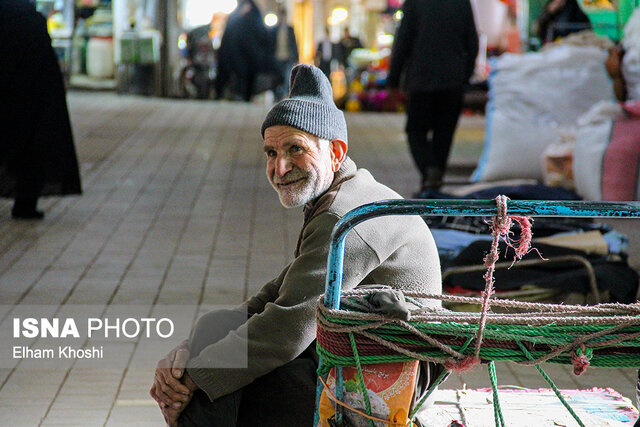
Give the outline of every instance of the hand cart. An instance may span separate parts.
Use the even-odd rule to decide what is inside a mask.
[[[551,325],[543,321],[533,326],[535,333],[546,328],[562,327],[567,331],[575,321],[579,324],[594,318],[599,332],[584,336],[567,334],[569,351],[553,351],[561,344],[549,339],[546,351],[552,353],[544,357],[534,353],[538,349],[534,343],[525,342],[524,336],[533,332],[524,330],[527,325],[520,327],[521,337],[517,337],[511,355],[506,357],[492,356],[491,352],[482,352],[478,343],[479,356],[483,363],[488,363],[491,381],[494,386],[494,408],[496,415],[496,425],[505,425],[501,416],[495,381],[494,360],[511,360],[517,363],[535,365],[546,380],[550,381],[539,366],[542,361],[556,363],[569,363],[576,354],[595,366],[640,367],[640,304],[601,304],[591,307],[544,304],[532,304],[533,309],[540,312],[539,317],[551,316],[560,307],[569,311],[569,317],[559,325],[555,322]],[[377,217],[390,215],[459,216],[494,216],[496,212],[496,200],[387,200],[361,206],[347,213],[335,226],[331,237],[325,293],[323,303],[319,303],[319,313],[322,305],[327,311],[340,309],[340,305],[345,239],[348,232],[361,222]],[[597,218],[611,217],[622,218],[640,216],[640,202],[530,201],[512,201],[505,202],[509,217],[530,217],[543,216]],[[444,310],[434,314],[436,321],[424,322],[433,335],[420,334],[428,339],[441,333],[434,328],[458,323]],[[406,352],[398,355],[397,360],[411,360],[411,354],[421,357],[429,354],[429,360],[446,360],[454,353],[437,356],[426,342],[424,351]],[[468,356],[472,351],[471,345],[475,336],[475,330],[467,331],[465,343],[454,348],[457,355]],[[342,367],[334,363],[335,373],[335,398],[339,401],[343,398]],[[324,382],[318,381],[314,427],[319,423],[318,404],[324,388]],[[397,326],[400,322],[396,319],[389,319],[385,324],[372,327],[369,332]],[[341,425],[343,408],[336,404],[335,425]],[[447,300],[448,296],[414,295],[407,293],[409,297]],[[319,373],[326,373],[328,360],[321,355]],[[499,318],[493,325],[487,323],[487,334],[500,326],[503,319]],[[467,327],[477,320],[477,313],[467,313]],[[584,425],[557,392],[558,396],[580,425]],[[438,379],[421,398],[420,403],[424,401],[437,385]],[[360,362],[354,347],[354,360],[360,370]],[[454,297],[478,303],[477,298]],[[413,329],[420,329],[421,323],[412,323]],[[358,313],[352,313],[354,319],[358,319]],[[492,299],[491,304],[499,305],[496,300]],[[317,349],[322,350],[319,342]]]

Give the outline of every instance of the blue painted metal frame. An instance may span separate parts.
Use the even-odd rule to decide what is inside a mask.
[[[496,212],[496,200],[419,200],[397,199],[395,200],[385,200],[364,205],[350,211],[337,222],[332,231],[328,261],[324,303],[327,308],[339,309],[344,257],[344,248],[346,236],[357,224],[376,217],[392,215],[459,216],[494,216]],[[526,201],[508,200],[507,205],[508,216],[528,216],[602,218],[640,218],[640,202],[596,202],[574,201]],[[342,370],[338,367],[336,371],[336,398],[342,399]],[[316,410],[313,427],[317,426],[319,420],[318,405],[323,386],[319,381],[316,396]],[[341,422],[341,411],[337,411],[336,421]]]

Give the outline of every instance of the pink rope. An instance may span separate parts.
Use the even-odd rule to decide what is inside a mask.
[[[581,355],[578,355],[575,348],[572,353],[572,357],[573,371],[575,375],[580,375],[585,372],[590,363],[586,355],[585,345],[581,343],[580,347],[581,351]]]
[[[474,355],[460,360],[451,359],[444,364],[447,369],[459,371],[467,371],[480,363],[480,351],[483,339],[483,335],[490,306],[490,299],[494,292],[494,280],[495,265],[499,257],[499,242],[502,238],[507,245],[515,251],[514,263],[519,260],[531,250],[531,240],[532,236],[531,225],[531,217],[508,217],[507,212],[507,197],[501,194],[496,198],[497,212],[492,221],[488,222],[493,237],[490,249],[484,259],[484,265],[488,268],[484,275],[485,287],[481,295],[482,304],[478,330],[476,336],[476,341]],[[521,229],[521,237],[516,242],[509,237],[513,221],[517,222]]]

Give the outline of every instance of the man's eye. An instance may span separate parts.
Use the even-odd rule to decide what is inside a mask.
[[[274,151],[276,150],[270,150],[266,151],[267,158],[268,157],[274,157],[278,154]]]
[[[294,153],[302,151],[302,148],[300,146],[294,145],[290,148],[290,151]]]

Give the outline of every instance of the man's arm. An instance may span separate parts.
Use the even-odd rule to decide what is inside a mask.
[[[401,74],[407,59],[411,53],[415,29],[415,16],[413,0],[406,0],[402,7],[403,17],[395,36],[392,48],[392,54],[389,74],[387,80],[387,87],[396,88],[399,86]]]
[[[262,312],[266,304],[270,302],[274,302],[278,297],[279,290],[282,284],[290,265],[287,265],[279,275],[279,276],[269,282],[262,287],[257,294],[249,298],[248,300],[241,304],[239,308],[244,311],[245,309],[249,316]]]
[[[330,233],[338,218],[329,214],[322,214],[315,218],[305,229],[300,254],[286,270],[278,297],[275,301],[265,304],[263,311],[252,316],[245,325],[230,333],[222,340],[203,349],[198,356],[191,359],[187,365],[187,370],[193,380],[212,400],[237,390],[269,372],[291,361],[305,350],[316,337],[315,308],[318,298],[324,291],[327,258]],[[362,241],[355,231],[347,235],[347,268],[344,273],[343,289],[352,289],[372,270],[380,264],[374,251]],[[244,369],[211,368],[226,360],[234,360],[239,352],[248,351],[248,367]]]

